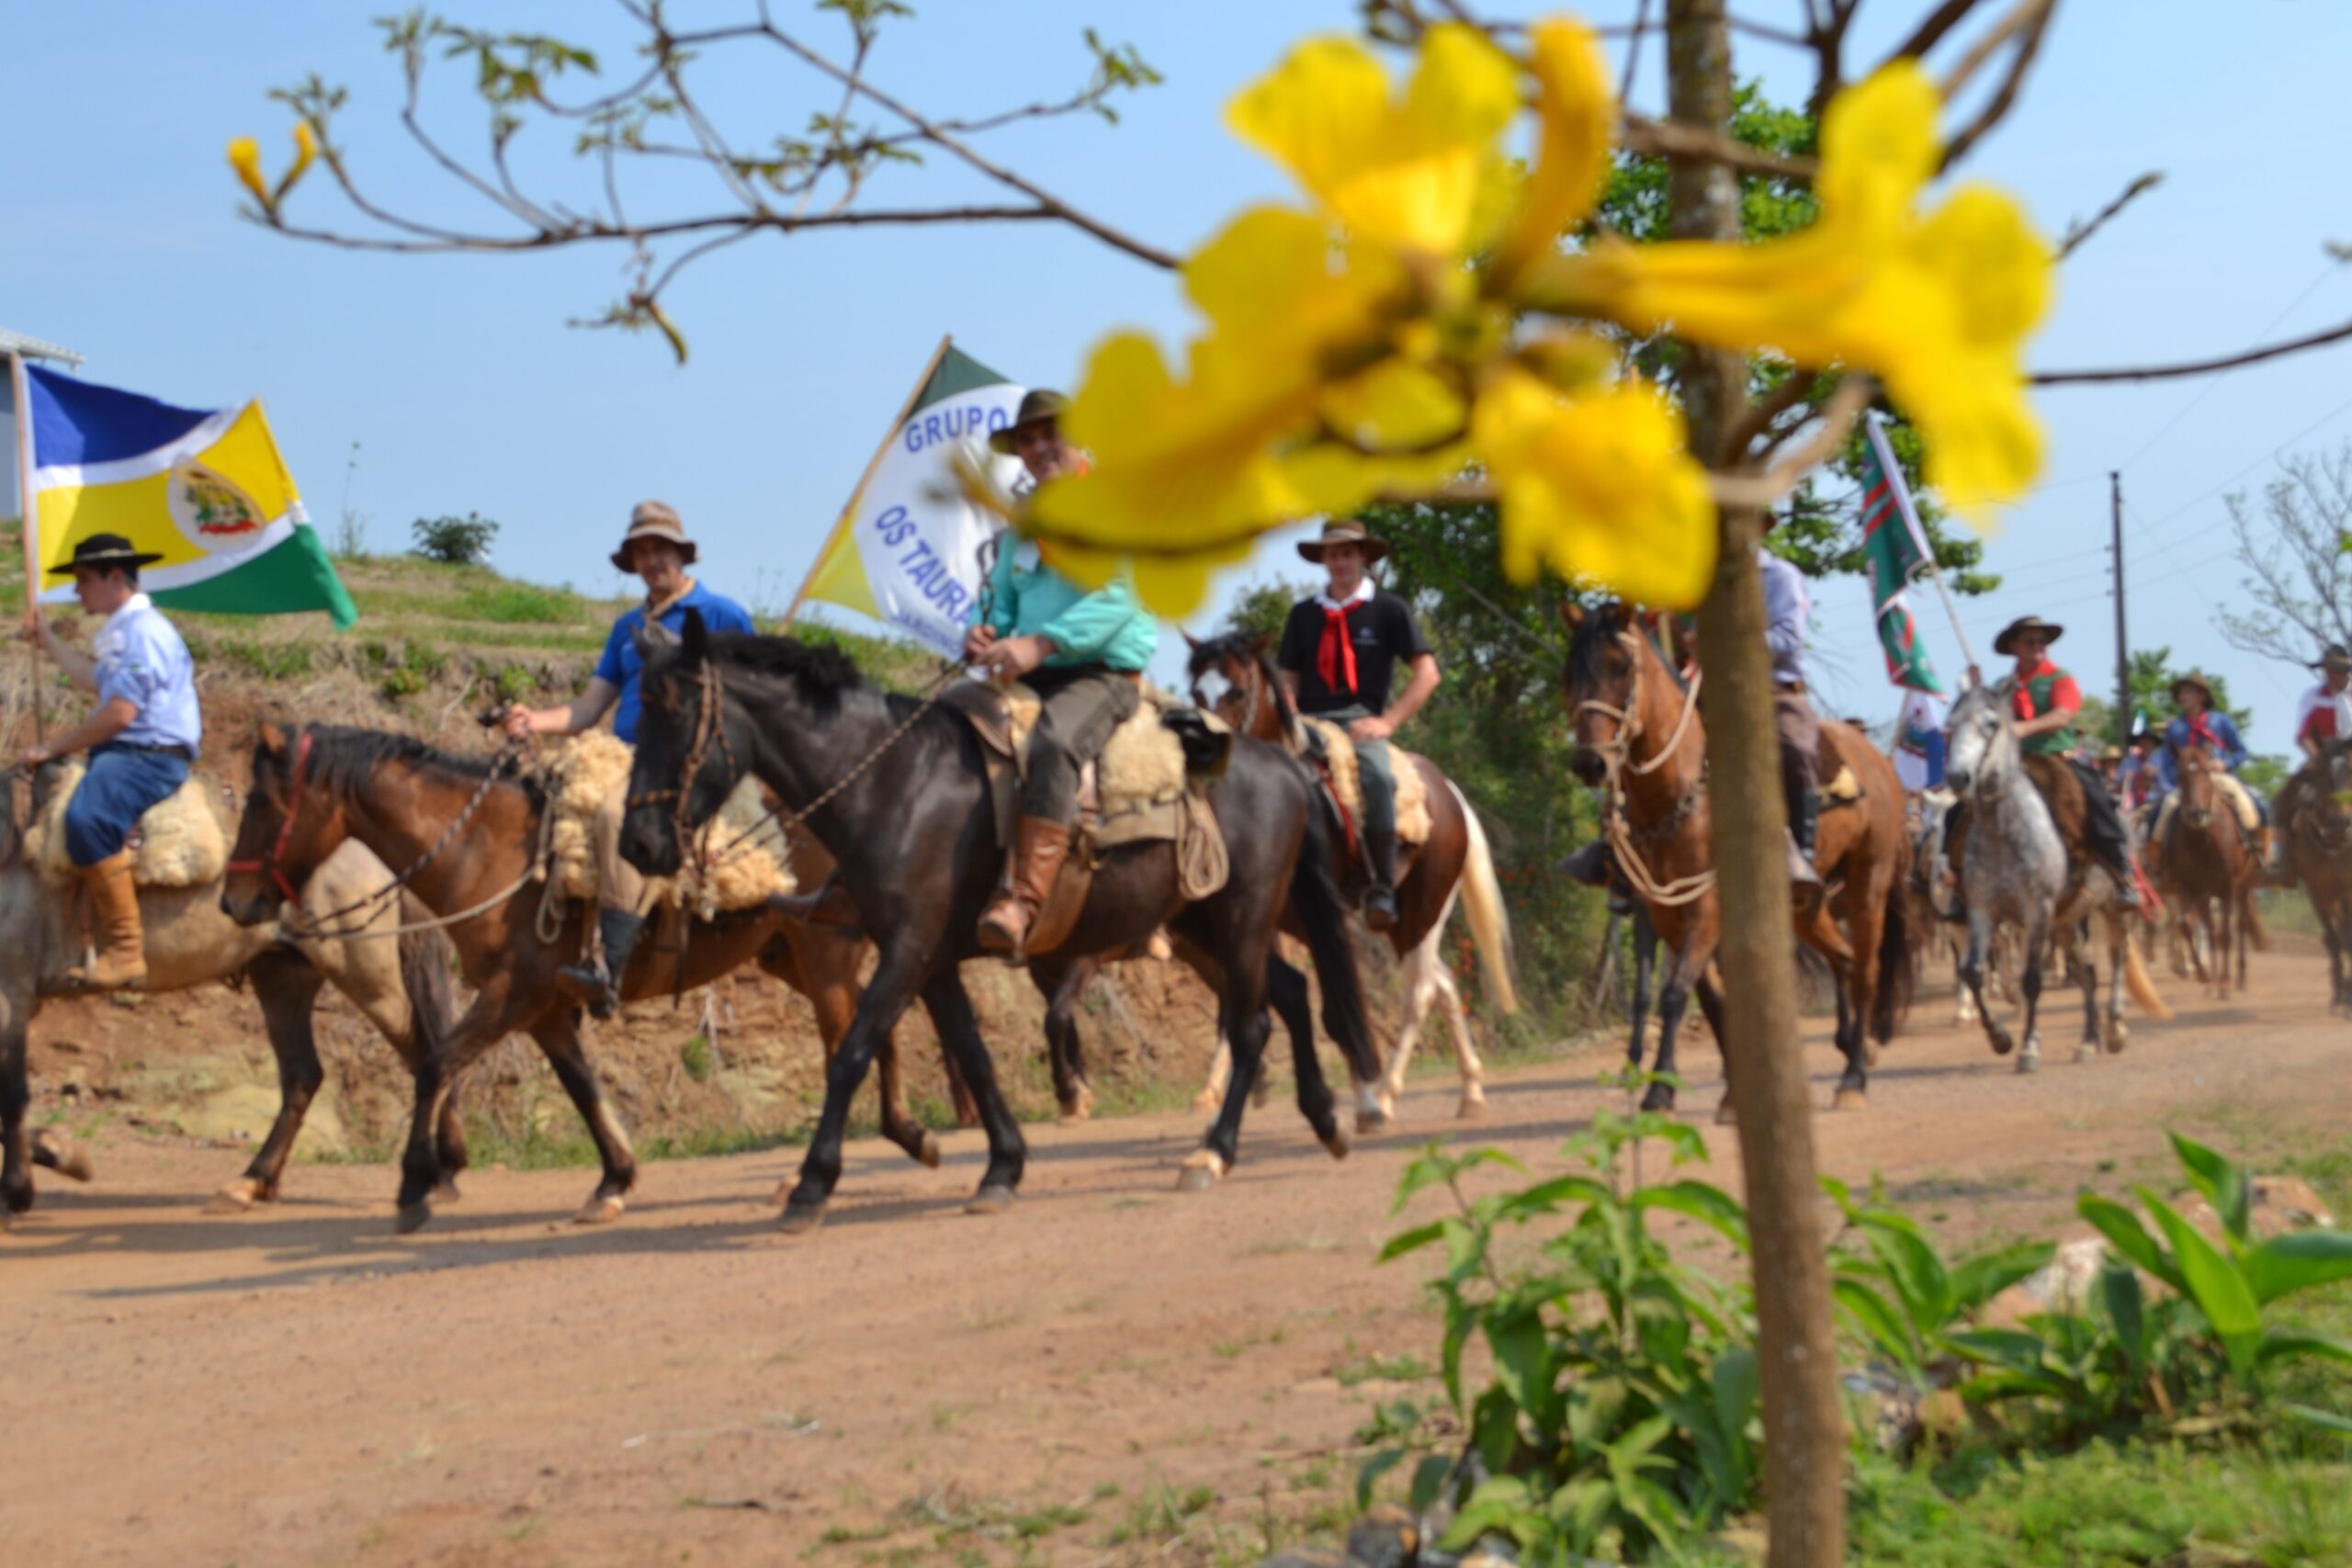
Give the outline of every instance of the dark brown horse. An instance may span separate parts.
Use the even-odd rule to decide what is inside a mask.
[[[2352,814],[2345,804],[2352,795],[2352,743],[2331,741],[2299,771],[2279,798],[2277,825],[2284,835],[2285,863],[2293,881],[2304,888],[2313,909],[2331,961],[2331,1012],[2352,1013]]]
[[[1402,846],[1396,892],[1398,920],[1385,936],[1402,964],[1407,1014],[1378,1089],[1382,1108],[1392,1114],[1428,1010],[1433,1001],[1443,1004],[1452,1031],[1462,1087],[1458,1115],[1474,1118],[1484,1111],[1483,1072],[1442,946],[1445,927],[1457,900],[1462,900],[1495,1004],[1505,1013],[1517,1011],[1509,919],[1484,831],[1457,786],[1429,759],[1392,747],[1397,765],[1417,770],[1426,795],[1430,823],[1425,844]],[[1279,745],[1302,756],[1309,746],[1298,712],[1268,656],[1271,639],[1238,632],[1192,643],[1187,672],[1195,699],[1241,734]]]
[[[254,751],[253,780],[234,852],[243,870],[231,875],[221,905],[247,924],[276,917],[280,875],[296,885],[348,838],[400,868],[422,863],[407,887],[447,926],[474,998],[425,1072],[402,1163],[399,1227],[411,1231],[430,1217],[430,1195],[446,1175],[430,1132],[457,1075],[508,1033],[527,1032],[539,1046],[584,1122],[603,1163],[603,1178],[578,1218],[587,1224],[617,1218],[637,1175],[632,1150],[579,1040],[579,1011],[552,985],[554,969],[575,959],[585,940],[586,912],[567,901],[542,925],[542,885],[530,878],[547,802],[537,781],[508,773],[508,758],[458,757],[404,735],[311,725],[291,735],[266,724]],[[862,937],[763,908],[694,923],[681,950],[641,942],[623,980],[625,1000],[674,995],[754,961],[809,998],[830,1050],[855,1008]],[[926,1165],[938,1165],[937,1140],[905,1113],[894,1053],[883,1053],[884,1134]],[[792,867],[805,886],[821,884],[832,868],[820,853]]]
[[[1714,886],[1704,762],[1705,744],[1696,682],[1686,687],[1639,629],[1630,606],[1612,603],[1590,613],[1570,601],[1561,611],[1572,640],[1563,682],[1577,744],[1572,765],[1581,782],[1611,788],[1618,818],[1610,834],[1621,867],[1675,958],[1660,991],[1661,1040],[1656,1071],[1671,1076],[1682,1012],[1694,990],[1721,1045],[1723,1000],[1708,974],[1722,928]],[[1833,1101],[1838,1108],[1865,1104],[1871,1044],[1893,1039],[1907,1001],[1912,965],[1904,889],[1911,853],[1899,781],[1885,755],[1848,725],[1824,720],[1824,774],[1834,774],[1831,760],[1852,772],[1860,792],[1851,803],[1827,805],[1820,817],[1815,859],[1829,895],[1796,920],[1796,936],[1826,959],[1838,982],[1837,1042],[1847,1064]],[[1674,1088],[1660,1080],[1645,1093],[1645,1109],[1671,1109]]]
[[[2213,957],[2212,995],[2224,999],[2232,993],[2231,959],[2235,953],[2235,991],[2247,987],[2247,949],[2250,944],[2267,945],[2252,904],[2260,867],[2258,858],[2214,778],[2223,768],[2202,744],[2191,744],[2178,755],[2178,800],[2157,850],[2165,887],[2177,901],[2192,942],[2200,931]]]

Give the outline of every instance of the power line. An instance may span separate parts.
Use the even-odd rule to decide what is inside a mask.
[[[2230,372],[2223,372],[2207,379],[2192,396],[2117,468],[2127,469],[2183,420],[2218,387]],[[2331,259],[2307,287],[2267,324],[2254,335],[2254,341],[2263,342],[2325,282],[2340,264]]]

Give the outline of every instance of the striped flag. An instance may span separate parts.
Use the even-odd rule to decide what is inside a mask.
[[[220,411],[184,409],[19,360],[20,418],[28,421],[31,456],[26,540],[28,557],[42,576],[69,560],[76,541],[95,534],[116,533],[163,559],[141,570],[141,586],[160,606],[246,615],[324,610],[342,629],[357,618],[356,610],[316,536],[258,400]],[[71,583],[44,596],[70,601]]]
[[[1864,554],[1870,569],[1874,616],[1891,682],[1909,690],[1941,694],[1945,689],[1931,668],[1905,593],[1913,576],[1930,564],[1932,558],[1926,536],[1875,410],[1865,418],[1866,445],[1863,468]]]

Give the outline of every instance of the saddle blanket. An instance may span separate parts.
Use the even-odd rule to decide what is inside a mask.
[[[1082,805],[1097,811],[1104,821],[1148,808],[1170,805],[1184,796],[1188,783],[1186,758],[1179,737],[1162,719],[1172,703],[1166,694],[1146,682],[1136,712],[1114,731],[1099,757],[1084,766],[1080,793]],[[1012,757],[1025,759],[1027,742],[1042,711],[1042,700],[1031,686],[1016,683],[1001,689],[1010,725]],[[1204,716],[1205,722],[1222,730],[1222,722]]]
[[[193,773],[176,792],[141,815],[133,848],[133,879],[137,886],[162,888],[200,887],[223,876],[228,857],[228,839],[208,786]],[[54,888],[71,887],[78,878],[67,852],[63,818],[68,805],[86,769],[77,759],[59,765],[53,786],[24,834],[25,856],[44,883]]]
[[[766,817],[767,804],[757,780],[747,775],[726,802],[717,820],[706,827],[703,857],[707,868],[708,886],[701,885],[692,858],[677,877],[654,881],[657,896],[674,906],[718,912],[752,908],[795,891],[795,881],[787,866],[789,845],[779,823]],[[582,902],[595,899],[599,878],[593,822],[607,799],[627,788],[634,749],[607,731],[594,730],[571,739],[557,750],[550,766],[549,807],[557,814],[552,831],[553,873],[564,896]]]
[[[1426,788],[1417,756],[1392,744],[1390,750],[1396,787],[1396,812],[1397,840],[1402,845],[1425,846],[1432,828]],[[1301,715],[1301,722],[1320,736],[1334,791],[1352,821],[1363,821],[1363,799],[1360,769],[1354,743],[1341,725]]]

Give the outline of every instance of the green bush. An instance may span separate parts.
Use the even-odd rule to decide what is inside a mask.
[[[433,519],[418,518],[413,523],[413,554],[429,560],[450,565],[479,565],[484,562],[500,525],[470,512],[464,519],[447,515]]]

